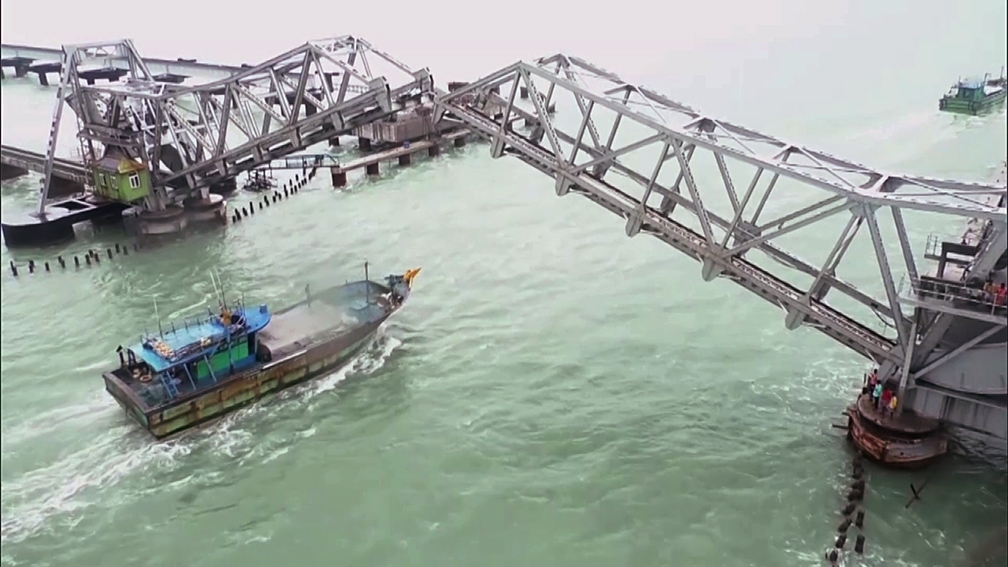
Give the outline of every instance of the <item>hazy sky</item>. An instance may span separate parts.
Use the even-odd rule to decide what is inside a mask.
[[[383,2],[223,2],[192,0],[111,4],[114,9],[96,9],[94,4],[65,0],[2,0],[2,42],[40,45],[132,38],[141,52],[153,56],[195,56],[227,62],[256,62],[310,39],[347,34],[361,35],[415,67],[445,65],[458,66],[443,72],[483,74],[520,58],[531,58],[558,51],[573,51],[605,64],[616,65],[624,58],[664,60],[671,52],[689,56],[687,50],[760,36],[774,39],[813,34],[820,27],[843,21],[848,8],[843,1],[827,3],[831,8],[809,7],[813,3],[797,0],[674,2],[646,0],[574,3],[522,0],[495,2],[445,0],[430,2],[394,0]]]
[[[846,120],[839,108],[871,110],[879,99],[873,89],[899,89],[904,97],[936,100],[958,76],[996,71],[1008,60],[1008,29],[1005,0],[961,0],[953,10],[945,0],[698,0],[679,1],[631,0],[566,3],[535,0],[488,2],[451,0],[364,2],[224,2],[205,0],[96,4],[67,0],[0,0],[3,43],[56,46],[67,43],[132,39],[142,55],[154,57],[195,57],[208,62],[255,64],[313,39],[353,34],[364,38],[414,68],[429,67],[438,85],[454,80],[472,80],[520,59],[528,60],[560,51],[585,57],[633,82],[642,82],[702,110],[783,135],[813,116]]]

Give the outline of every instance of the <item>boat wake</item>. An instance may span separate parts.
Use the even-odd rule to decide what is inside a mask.
[[[75,528],[97,508],[115,509],[171,485],[212,484],[222,471],[249,464],[255,466],[280,458],[299,440],[314,435],[316,429],[310,424],[292,428],[278,428],[274,422],[288,420],[293,415],[303,415],[307,404],[349,378],[372,374],[380,370],[402,341],[379,332],[373,341],[356,357],[340,370],[237,412],[211,425],[169,441],[155,442],[119,411],[101,412],[101,418],[88,425],[107,429],[92,444],[62,454],[52,463],[4,481],[2,509],[0,513],[0,542],[5,546],[3,564],[12,564],[8,546],[39,536],[60,534]],[[202,487],[192,486],[183,490],[197,490]]]

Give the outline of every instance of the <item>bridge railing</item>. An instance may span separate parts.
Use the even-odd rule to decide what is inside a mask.
[[[928,277],[920,277],[914,278],[904,274],[898,287],[900,295],[905,298],[921,301],[930,300],[949,303],[954,307],[997,316],[1006,314],[1006,307],[1004,297],[983,289],[969,286],[961,282],[951,281]]]

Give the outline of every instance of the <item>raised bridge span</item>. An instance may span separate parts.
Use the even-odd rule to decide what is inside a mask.
[[[786,327],[810,326],[878,364],[882,375],[899,382],[904,407],[992,437],[1003,447],[1008,436],[1008,391],[1006,384],[1008,321],[1004,308],[974,297],[964,284],[972,278],[1004,280],[1007,226],[1005,170],[994,183],[972,183],[885,172],[715,118],[576,57],[560,54],[530,62],[520,61],[437,99],[437,115],[453,117],[490,140],[492,157],[512,156],[553,178],[557,195],[578,194],[623,218],[627,236],[647,233],[700,262],[703,280],[725,277],[783,310]],[[918,266],[920,244],[909,236],[930,231],[907,229],[909,219],[927,226],[941,226],[958,218],[971,226],[961,240],[923,254],[938,263],[928,272]],[[855,253],[851,261],[875,264],[876,282],[858,287],[840,277],[838,269],[861,229],[866,229],[871,251]],[[817,263],[808,262],[787,249],[800,246],[802,230],[837,234],[834,244]],[[511,127],[515,113],[534,126],[523,132]],[[522,96],[532,99],[531,112],[514,104]],[[545,111],[552,104],[571,113],[552,116]]]
[[[364,43],[349,37],[312,43],[208,85],[181,87],[157,81],[129,42],[66,49],[57,101],[70,99],[83,129],[95,140],[121,144],[124,129],[132,133],[138,158],[153,159],[170,146],[182,149],[181,166],[162,174],[161,182],[186,177],[194,187],[247,169],[403,108],[410,98],[434,93],[434,123],[459,124],[488,139],[493,157],[512,156],[553,178],[557,195],[578,194],[623,218],[628,237],[645,232],[700,262],[702,279],[727,278],[783,310],[786,327],[811,326],[880,366],[881,374],[899,383],[903,407],[994,438],[1003,448],[1008,438],[1008,318],[1003,308],[970,292],[971,279],[1005,281],[1006,221],[1004,173],[993,183],[960,182],[882,171],[715,118],[578,58],[561,54],[529,62],[519,61],[449,93],[436,90],[426,69],[415,73],[388,56],[409,78],[393,89],[384,78],[357,74],[349,68]],[[109,86],[80,85],[73,75],[76,63],[102,57],[128,60],[133,81]],[[836,233],[835,243],[815,263],[787,250],[801,247],[801,232]],[[857,286],[841,277],[839,268],[849,254],[848,262],[871,263],[875,281]],[[922,228],[956,224],[969,225],[963,237],[947,243],[929,237],[920,254]],[[241,142],[228,144],[227,129],[240,131]],[[860,232],[868,247],[860,252],[852,245]],[[347,97],[352,79],[360,85],[357,96]],[[323,61],[340,67],[335,73],[322,68]]]

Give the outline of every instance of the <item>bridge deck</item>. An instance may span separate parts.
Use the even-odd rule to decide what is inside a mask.
[[[16,167],[37,173],[44,174],[45,168],[46,156],[40,153],[3,144],[0,148],[0,160],[3,164]],[[82,163],[63,158],[54,158],[53,175],[57,177],[84,185],[89,185],[91,181],[86,169]]]
[[[208,79],[220,79],[228,77],[243,70],[240,66],[225,65],[213,63],[198,62],[194,59],[184,59],[180,58],[175,60],[145,57],[143,60],[153,74],[195,76]],[[40,69],[28,69],[32,72],[59,72],[58,66],[50,71],[48,67],[41,67],[46,64],[59,62],[62,55],[62,48],[56,48],[7,44],[1,44],[0,51],[4,59],[20,58],[26,60],[31,60],[30,65]],[[121,59],[117,60],[110,59],[107,65],[118,69],[129,70],[129,62]]]
[[[408,155],[425,150],[437,144],[441,141],[453,141],[469,135],[469,130],[463,129],[442,135],[437,139],[412,142],[408,146],[404,145],[368,154],[361,157],[341,164],[334,168],[333,173],[343,173],[363,168],[386,161],[397,159],[402,156]]]

